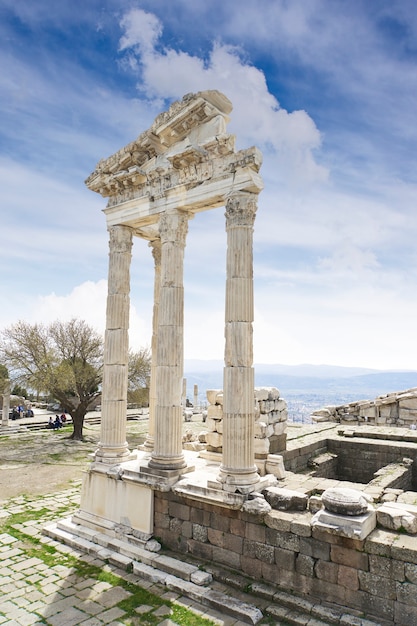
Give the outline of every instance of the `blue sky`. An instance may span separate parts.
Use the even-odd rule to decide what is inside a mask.
[[[254,351],[256,363],[319,363],[387,369],[417,369],[417,214],[417,17],[414,0],[207,0],[104,0],[100,1],[3,0],[0,9],[0,202],[2,217],[0,278],[3,292],[0,329],[22,318],[30,322],[80,317],[104,331],[108,249],[103,198],[88,190],[83,183],[100,159],[109,156],[149,127],[156,115],[186,93],[219,88],[234,104],[228,131],[236,134],[238,149],[257,145],[263,153],[264,190],[260,195],[254,235],[255,322]],[[226,234],[223,208],[197,215],[190,223],[185,256],[185,358],[223,359]],[[136,348],[150,344],[154,264],[146,242],[135,240],[132,273],[131,346]]]

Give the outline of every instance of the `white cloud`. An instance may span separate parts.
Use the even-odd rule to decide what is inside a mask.
[[[139,9],[131,9],[122,19],[120,24],[125,33],[120,40],[119,50],[123,50],[129,48],[136,48],[144,54],[152,52],[156,43],[162,32],[162,25],[156,16]]]
[[[279,106],[279,101],[269,92],[264,73],[243,60],[239,48],[215,42],[207,60],[165,46],[160,52],[155,46],[162,32],[162,25],[154,16],[139,9],[133,9],[120,21],[125,33],[121,39],[121,49],[137,55],[140,66],[140,80],[138,87],[149,99],[180,99],[185,93],[217,88],[233,101],[233,114],[229,132],[237,132],[239,146],[255,144],[275,152],[277,175],[282,181],[293,169],[297,174],[297,178],[311,181],[324,181],[327,177],[327,170],[315,160],[314,151],[320,147],[321,141],[320,133],[312,120],[305,111],[289,112]],[[143,45],[143,24],[151,22],[150,34]]]
[[[23,319],[31,323],[40,323],[48,324],[58,319],[65,322],[73,318],[85,320],[89,325],[104,335],[106,323],[107,280],[103,279],[96,282],[88,281],[76,286],[68,293],[61,295],[54,293],[39,296],[35,299],[30,300],[30,305],[23,307],[14,312],[13,321],[17,319]],[[137,349],[151,345],[151,334],[150,321],[139,315],[135,304],[131,303],[129,337],[131,347]],[[2,324],[5,326],[12,322]]]

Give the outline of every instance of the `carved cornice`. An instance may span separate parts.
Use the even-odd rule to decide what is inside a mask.
[[[161,199],[171,190],[179,187],[185,191],[192,189],[205,182],[224,178],[244,168],[258,172],[262,163],[262,156],[259,150],[254,147],[236,152],[234,136],[223,132],[232,106],[229,100],[219,92],[213,90],[186,95],[181,101],[173,103],[167,111],[158,115],[150,129],[144,132],[135,140],[110,157],[99,162],[95,170],[86,180],[86,185],[92,190],[109,199],[107,207],[113,207],[133,199],[146,198],[151,202]]]

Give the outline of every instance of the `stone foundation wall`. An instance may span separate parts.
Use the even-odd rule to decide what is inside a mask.
[[[366,615],[389,621],[398,626],[406,626],[417,623],[417,544],[415,537],[376,528],[364,541],[342,537],[311,526],[311,513],[273,510],[262,518],[246,513],[192,500],[183,499],[170,492],[155,492],[155,521],[154,536],[159,538],[164,546],[176,552],[190,554],[202,561],[211,561],[247,575],[249,580],[259,583],[263,581],[285,590],[308,595],[309,597],[356,609]]]
[[[406,443],[375,441],[365,440],[355,437],[356,438],[330,439],[327,440],[327,450],[337,455],[338,460],[337,473],[339,479],[366,484],[373,480],[375,473],[385,466],[402,462],[405,457],[414,460],[411,481],[412,483],[411,488],[417,491],[417,452],[415,447],[408,447]]]
[[[309,463],[311,459],[323,454],[327,453],[327,439],[322,440],[318,440],[310,444],[281,452],[284,460],[285,470],[297,473],[310,469]]]
[[[329,452],[325,452],[309,460],[308,465],[312,471],[312,475],[316,477],[327,478],[333,478],[337,476],[337,472],[338,460],[337,455],[333,454]]]

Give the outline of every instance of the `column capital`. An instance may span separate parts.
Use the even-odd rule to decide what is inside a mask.
[[[226,218],[226,229],[234,227],[245,226],[253,227],[257,206],[257,201],[258,195],[256,194],[244,192],[236,192],[229,195],[227,199],[225,216]]]
[[[186,212],[176,210],[172,212],[165,212],[160,216],[159,223],[159,231],[162,243],[171,242],[175,243],[181,247],[185,247],[187,233],[188,231],[188,222],[190,215]]]
[[[149,241],[148,246],[151,248],[152,254],[154,261],[155,268],[160,266],[161,264],[161,240],[162,239],[159,238]]]
[[[133,244],[133,230],[129,227],[122,225],[115,225],[108,228],[109,236],[109,242],[110,252],[130,252]]]

